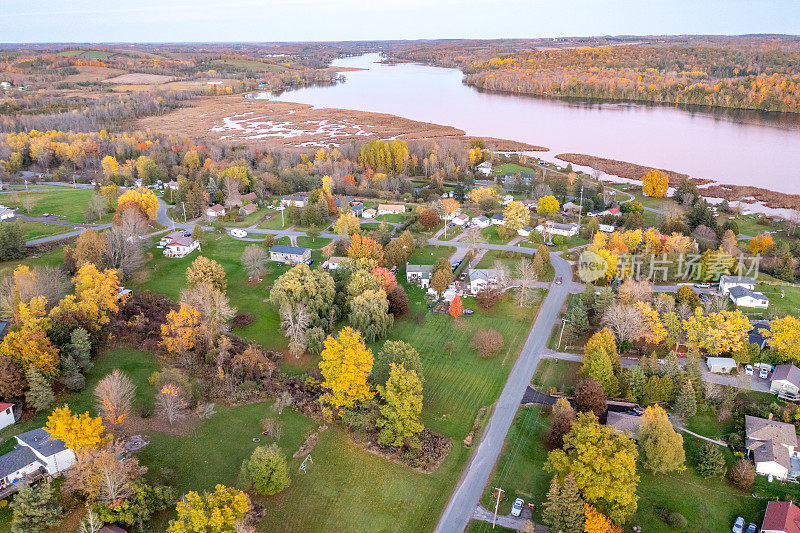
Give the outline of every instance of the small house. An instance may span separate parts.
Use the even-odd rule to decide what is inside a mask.
[[[507,205],[511,203],[514,199],[512,195],[508,194],[509,195],[504,195],[500,201],[501,205]]]
[[[526,226],[526,227],[518,229],[517,231],[518,235],[519,235],[523,237],[529,237],[530,235],[534,230],[534,228],[530,226]]]
[[[303,208],[308,205],[308,197],[304,195],[286,195],[281,198],[281,206],[286,207],[292,207]]]
[[[165,236],[159,241],[159,245],[164,246],[164,256],[171,258],[181,258],[186,256],[196,249],[200,248],[200,243],[187,234],[183,231],[175,231]]]
[[[379,204],[377,212],[380,217],[380,215],[395,214],[401,214],[405,212],[405,206],[398,204]]]
[[[567,215],[578,215],[581,211],[581,207],[573,202],[569,201],[562,206],[562,212]]]
[[[362,216],[364,211],[364,207],[362,203],[355,203],[351,205],[350,209],[351,215],[352,215],[358,218]]]
[[[362,211],[362,218],[373,219],[377,216],[377,213],[375,209],[371,208]]]
[[[179,186],[177,181],[173,180],[170,181],[164,184],[164,190],[165,190],[169,189],[174,191],[178,191]]]
[[[322,267],[328,270],[334,270],[338,269],[345,257],[337,256],[332,256],[327,260],[323,263]]]
[[[296,264],[309,261],[311,257],[311,250],[307,248],[283,245],[275,245],[270,248],[270,259],[274,261],[292,264]]]
[[[615,227],[613,225],[605,224],[599,224],[598,228],[600,232],[609,233],[613,233],[615,231]]]
[[[731,287],[728,291],[729,298],[737,307],[758,308],[766,309],[769,305],[769,299],[762,293],[736,285]]]
[[[250,203],[256,203],[257,199],[257,195],[253,192],[251,192],[241,196],[242,202],[246,201]]]
[[[214,204],[206,209],[206,215],[210,218],[216,218],[220,216],[224,216],[226,213],[225,207],[220,204]]]
[[[504,216],[502,213],[495,213],[491,218],[491,224],[494,225],[505,225]]]
[[[15,416],[13,410],[13,404],[5,402],[0,402],[0,429],[4,428],[15,423]]]
[[[485,161],[476,166],[476,171],[481,174],[485,176],[489,176],[492,172],[492,163],[488,161]]]
[[[17,446],[10,452],[0,456],[0,489],[10,490],[18,482],[17,488],[46,475],[55,476],[71,467],[76,461],[74,452],[67,448],[62,440],[53,438],[43,427],[16,436]]]
[[[0,205],[0,221],[14,218],[15,214],[14,210],[10,208]]]
[[[406,264],[406,282],[418,284],[423,288],[427,288],[430,284],[433,269],[433,265],[418,265]]]
[[[472,224],[479,228],[484,228],[488,227],[491,223],[490,219],[484,215],[480,215],[471,219]]]
[[[352,205],[353,203],[353,198],[349,196],[342,196],[335,198],[334,203],[335,201],[335,206],[337,210],[340,210],[343,202],[347,203],[348,205]]]
[[[782,364],[776,366],[772,374],[770,386],[770,392],[777,395],[791,399],[796,398],[800,390],[800,369],[792,364]]]
[[[800,509],[790,501],[777,501],[773,500],[768,502],[761,528],[761,533],[800,533]]]
[[[468,275],[469,277],[469,286],[471,294],[476,294],[481,290],[491,284],[496,284],[500,282],[502,277],[502,271],[495,269],[469,269]]]
[[[242,206],[239,210],[239,211],[240,216],[247,216],[256,212],[257,211],[257,207],[254,203],[250,203]]]
[[[771,418],[768,419],[745,415],[745,428],[746,438],[745,445],[756,466],[756,473],[769,476],[783,480],[787,479],[792,471],[792,458],[798,458],[797,450],[798,442],[794,425],[776,421]]]
[[[731,372],[737,367],[737,363],[733,358],[725,357],[707,357],[706,362],[709,372],[714,373],[720,373],[727,374]]]
[[[606,425],[612,427],[620,433],[625,434],[631,438],[636,439],[641,422],[641,417],[637,415],[612,411],[608,411]]]
[[[456,215],[452,217],[452,223],[456,225],[464,227],[468,223],[469,219],[469,216],[465,214],[461,213]]]
[[[577,234],[580,228],[579,224],[571,223],[565,224],[552,221],[546,221],[543,225],[537,226],[537,230],[544,235],[547,235],[551,237],[555,235],[564,237],[566,238],[571,237]]]
[[[757,345],[762,351],[767,344],[767,340],[771,330],[769,321],[763,320],[758,321],[753,321],[753,329],[748,334],[748,342]]]
[[[722,294],[726,296],[729,294],[731,288],[735,287],[739,287],[754,291],[755,289],[755,280],[753,277],[743,276],[732,276],[722,275],[719,280],[719,289]]]

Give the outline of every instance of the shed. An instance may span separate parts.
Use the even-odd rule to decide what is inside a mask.
[[[705,359],[709,371],[713,373],[729,373],[737,367],[737,363],[733,358],[725,357],[709,357]]]

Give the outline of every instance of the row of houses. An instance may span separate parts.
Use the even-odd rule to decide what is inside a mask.
[[[467,279],[465,289],[472,294],[476,294],[482,289],[491,284],[496,284],[502,282],[503,276],[503,272],[496,269],[484,269],[472,268],[467,271]],[[418,285],[423,288],[428,289],[432,278],[433,269],[433,265],[422,265],[406,264],[406,281]],[[450,287],[455,291],[460,285]],[[445,294],[445,300],[448,299],[449,294]]]
[[[351,210],[351,214],[357,217],[372,218],[383,215],[398,214],[403,214],[406,210],[405,205],[399,204],[380,204],[375,208],[371,208],[365,209],[363,203],[355,201],[351,197],[346,196],[336,198],[336,208],[340,209],[343,202],[350,204]],[[308,195],[298,194],[293,195],[286,195],[281,198],[280,205],[285,208],[290,207],[303,208],[308,205],[309,199]]]

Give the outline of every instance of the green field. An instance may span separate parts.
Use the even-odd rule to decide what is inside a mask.
[[[408,258],[408,263],[420,265],[434,265],[438,259],[443,257],[448,258],[455,252],[456,248],[450,246],[430,245],[426,245],[418,249]]]
[[[70,227],[61,225],[38,222],[22,222],[18,222],[23,230],[26,239],[31,239],[59,234],[71,231],[74,229]]]
[[[306,236],[297,236],[297,245],[301,247],[316,249],[322,248],[332,242],[331,238],[318,237],[314,238]]]
[[[408,214],[387,214],[379,216],[374,219],[378,221],[383,221],[395,223],[402,223],[408,218]]]
[[[515,233],[513,234],[508,231],[506,237],[501,237],[498,233],[498,228],[500,225],[494,224],[480,230],[481,235],[482,235],[487,243],[492,244],[506,244],[513,238],[517,236]]]
[[[285,214],[281,215],[280,212],[273,215],[269,218],[260,224],[258,227],[262,229],[269,229],[274,230],[285,229],[291,226],[291,224]],[[281,222],[283,217],[283,223]]]
[[[532,386],[543,392],[547,392],[551,387],[556,389],[560,392],[566,392],[574,388],[579,378],[578,374],[583,363],[571,361],[555,359],[544,359],[540,361],[532,380]]]
[[[225,71],[230,67],[231,67],[237,70],[246,70],[252,72],[270,72],[279,73],[288,69],[280,65],[269,63],[263,63],[258,61],[243,59],[225,59],[212,62],[212,67],[221,71]]]
[[[21,213],[33,216],[40,216],[45,213],[59,216],[66,221],[76,223],[84,223],[84,212],[95,192],[93,189],[67,189],[62,191],[46,192],[22,192],[5,195],[3,199],[6,205]],[[34,203],[29,214],[23,207],[23,202],[25,198],[29,199]],[[112,214],[107,214],[102,221],[110,220]]]

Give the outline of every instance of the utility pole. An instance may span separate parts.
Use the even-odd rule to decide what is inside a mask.
[[[185,206],[185,202],[182,202],[183,211],[184,215],[184,221],[186,224],[187,220]]]
[[[558,346],[557,344],[558,349],[561,349],[561,344],[564,330],[567,319],[566,318],[562,318],[562,328],[559,337]]]
[[[579,208],[579,220],[578,224],[580,228],[581,223],[581,219],[583,206],[582,202],[583,198],[583,184],[581,187],[581,194]]]
[[[497,492],[497,496],[496,505],[494,513],[493,525],[493,529],[495,528],[500,498],[504,490],[498,487],[494,488]]]

